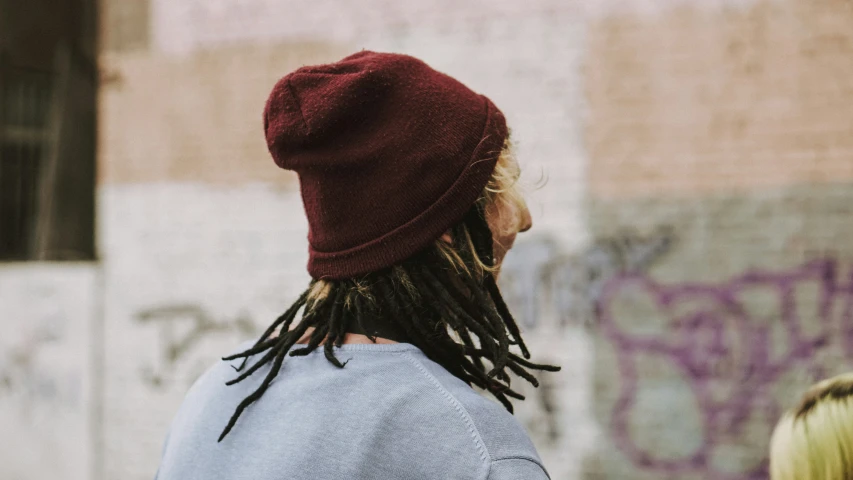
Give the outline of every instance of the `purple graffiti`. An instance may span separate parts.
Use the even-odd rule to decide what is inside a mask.
[[[599,332],[615,350],[620,380],[609,426],[614,444],[637,468],[669,475],[701,474],[703,478],[718,480],[755,480],[767,477],[767,458],[760,458],[740,471],[722,469],[712,460],[713,452],[730,438],[740,436],[754,414],[770,428],[781,412],[791,404],[791,398],[775,398],[770,387],[795,370],[806,372],[810,382],[844,366],[820,360],[821,351],[834,347],[845,360],[853,356],[853,323],[851,317],[853,278],[840,281],[839,264],[833,260],[817,260],[782,273],[752,272],[719,284],[691,284],[663,285],[640,273],[618,275],[606,283],[597,302]],[[650,373],[638,371],[638,356],[663,360],[678,373],[693,396],[703,430],[696,447],[687,455],[665,458],[632,437],[632,420],[641,390],[641,383]],[[640,316],[634,317],[624,305],[638,305],[637,298],[660,313],[661,324],[650,325]],[[797,296],[804,288],[816,293],[814,311],[803,314],[803,307],[811,305]],[[748,302],[763,294],[773,309],[751,309]],[[760,448],[766,451],[766,437]]]

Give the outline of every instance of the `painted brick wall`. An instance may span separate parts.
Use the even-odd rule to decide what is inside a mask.
[[[853,116],[844,106],[852,99],[853,5],[843,0],[758,2],[729,9],[676,8],[648,16],[608,15],[590,23],[584,79],[590,114],[584,137],[589,154],[587,222],[593,239],[619,238],[623,252],[643,252],[636,232],[670,231],[669,248],[657,252],[644,267],[629,266],[616,272],[589,298],[597,306],[594,386],[595,416],[603,432],[599,455],[590,456],[587,478],[765,479],[769,433],[782,411],[792,406],[805,386],[818,379],[853,367],[853,346],[850,342],[851,256],[849,221],[853,196],[853,145],[850,138]]]
[[[56,469],[72,469],[79,478],[152,478],[168,423],[189,384],[226,349],[251,336],[283,310],[305,284],[305,226],[294,176],[274,168],[265,150],[259,121],[262,103],[276,79],[299,65],[333,60],[363,47],[415,54],[493,98],[508,115],[527,183],[548,180],[529,194],[535,227],[507,258],[502,285],[539,360],[561,363],[565,371],[543,379],[519,410],[554,479],[689,479],[740,480],[764,478],[767,433],[781,410],[813,379],[851,366],[849,323],[851,256],[847,223],[853,198],[849,101],[853,14],[845,0],[715,0],[535,2],[362,2],[250,0],[104,1],[106,44],[101,60],[99,238],[102,264],[89,270],[103,276],[104,290],[52,282],[54,272],[34,267],[16,283],[35,290],[53,284],[78,323],[96,322],[102,304],[104,325],[84,340],[73,340],[59,350],[88,361],[68,364],[91,395],[90,408],[67,414],[66,439],[84,430],[90,441],[54,445],[67,462],[32,468],[27,456],[8,455],[9,472],[29,472],[19,478],[49,478]],[[32,307],[8,300],[1,290],[3,317],[32,318]],[[0,361],[16,349],[3,343]],[[90,346],[104,355],[88,357]]]
[[[102,89],[101,176],[100,198],[106,291],[104,428],[106,478],[151,478],[168,423],[190,382],[228,348],[274,319],[305,286],[306,229],[294,176],[276,169],[265,151],[260,120],[261,107],[274,81],[301,64],[331,61],[363,48],[415,54],[491,97],[506,112],[529,185],[547,175],[547,185],[531,192],[530,201],[538,230],[568,248],[584,244],[586,231],[581,214],[586,163],[581,148],[581,48],[584,29],[577,10],[552,1],[533,9],[511,2],[473,3],[452,6],[373,1],[354,10],[347,2],[324,2],[298,16],[287,1],[164,2],[155,0],[150,3],[151,34],[148,49],[111,49],[101,59],[110,82]],[[558,377],[543,379],[544,387],[519,408],[555,478],[574,478],[596,432],[589,405],[592,340],[582,328],[557,336],[543,324],[529,324],[529,342],[543,359],[568,366]]]

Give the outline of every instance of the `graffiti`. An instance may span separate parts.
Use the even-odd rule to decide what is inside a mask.
[[[605,282],[621,274],[645,271],[668,251],[675,239],[672,228],[660,227],[647,234],[624,230],[615,236],[599,238],[587,248],[575,255],[565,255],[553,238],[543,237],[518,244],[503,263],[500,281],[502,293],[518,321],[527,329],[534,329],[549,322],[559,327],[571,325],[592,325],[595,313],[595,300],[599,298]],[[536,375],[541,384],[539,388],[521,388],[528,401],[518,405],[520,415],[529,431],[544,445],[558,445],[563,434],[558,399],[562,388],[552,374]]]
[[[51,368],[50,362],[45,360],[43,353],[46,349],[60,342],[61,338],[59,326],[62,322],[55,318],[49,318],[37,324],[23,339],[8,347],[0,355],[0,398],[18,398],[23,400],[20,404],[28,411],[36,404],[60,405],[72,408],[79,406],[83,394],[80,376],[72,374],[59,368]]]
[[[767,477],[767,442],[777,419],[808,384],[837,372],[853,358],[853,271],[849,275],[835,259],[819,259],[782,271],[751,271],[719,283],[664,283],[654,280],[649,270],[672,249],[676,238],[671,228],[659,228],[649,233],[625,232],[612,237],[600,238],[575,255],[564,254],[554,239],[546,238],[520,243],[503,266],[501,289],[520,323],[532,334],[544,326],[563,328],[573,325],[591,325],[598,360],[612,363],[596,367],[596,403],[606,404],[598,415],[612,444],[635,469],[662,478],[707,478],[713,480],[759,480]],[[538,410],[527,415],[528,428],[547,443],[562,435],[543,426],[560,424],[550,392],[532,390],[527,393]]]
[[[144,367],[142,374],[143,380],[152,387],[163,387],[166,383],[166,379],[172,377],[175,368],[179,363],[192,362],[193,353],[197,353],[202,342],[214,335],[238,335],[242,338],[256,333],[256,327],[247,315],[241,315],[234,319],[217,320],[203,308],[195,305],[170,305],[141,310],[135,317],[140,323],[157,325],[160,337],[159,365]],[[191,372],[186,383],[192,383],[208,365],[200,359],[190,366]]]
[[[557,420],[558,410],[559,385],[555,380],[553,374],[532,371],[533,376],[539,381],[539,386],[535,388],[526,384],[519,384],[518,391],[528,399],[523,402],[514,402],[518,412],[518,417],[521,418],[528,432],[537,439],[540,446],[552,447],[558,444],[562,434],[561,425]]]
[[[571,255],[563,254],[554,239],[547,237],[517,245],[503,264],[501,276],[501,289],[520,322],[527,327],[537,327],[544,319],[554,318],[560,326],[575,324],[592,324],[595,318],[595,300],[599,298],[604,284],[610,279],[620,274],[644,272],[669,250],[676,238],[671,227],[660,227],[646,235],[627,230],[611,237],[599,238],[579,254]]]
[[[724,468],[713,458],[728,444],[741,443],[747,429],[759,424],[759,430],[768,434],[782,410],[790,405],[790,397],[780,405],[773,388],[783,383],[791,392],[791,375],[802,375],[795,381],[802,387],[844,365],[839,360],[853,356],[853,277],[844,281],[835,260],[816,260],[786,272],[750,272],[721,284],[661,284],[641,273],[623,273],[606,282],[597,301],[599,309],[598,331],[615,352],[619,381],[609,426],[615,446],[638,468],[670,475],[698,474],[716,480],[755,480],[766,477],[766,435],[759,435],[752,446],[743,444],[739,448],[752,448],[756,457],[733,471],[730,465]],[[643,370],[642,360],[663,362],[676,372],[664,381],[682,383],[700,424],[694,446],[678,455],[666,457],[637,437],[633,422],[647,414],[638,405],[644,380],[660,375],[660,370]]]

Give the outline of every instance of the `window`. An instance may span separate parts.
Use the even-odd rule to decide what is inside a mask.
[[[57,260],[91,260],[95,258],[95,133],[96,71],[95,64],[79,51],[58,42],[54,50],[55,61],[46,68],[21,67],[5,60],[0,50],[0,261]]]
[[[46,150],[45,145],[48,138],[48,113],[51,94],[51,75],[45,72],[17,69],[0,64],[0,260],[24,260],[37,257],[40,237],[44,234],[38,231],[39,206],[46,200],[42,194]]]
[[[37,2],[14,0],[0,0],[0,261],[61,260],[91,260],[95,258],[95,169],[97,72],[96,51],[97,6],[94,0],[41,0]]]

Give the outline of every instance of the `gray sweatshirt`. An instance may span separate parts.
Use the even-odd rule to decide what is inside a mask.
[[[216,440],[239,402],[258,387],[271,367],[267,365],[242,382],[229,387],[223,384],[237,375],[231,366],[240,362],[220,362],[205,373],[189,391],[169,430],[156,480],[300,480],[305,479],[392,480],[543,480],[549,478],[533,445],[521,424],[499,404],[482,396],[409,343],[392,344],[348,344],[334,350],[340,361],[349,361],[342,370],[327,362],[320,348],[305,357],[286,357],[280,372],[264,395],[245,411],[227,437],[219,444]]]

